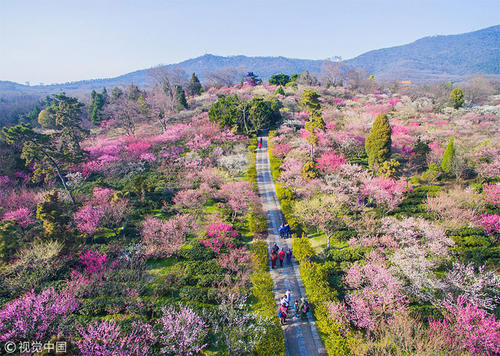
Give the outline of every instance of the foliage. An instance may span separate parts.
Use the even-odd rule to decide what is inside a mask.
[[[102,92],[98,93],[93,89],[90,96],[90,101],[88,106],[88,110],[91,121],[94,125],[98,125],[104,120],[103,113],[103,108],[107,101],[107,93],[105,87]]]
[[[461,88],[454,88],[450,93],[449,98],[452,105],[455,109],[457,109],[461,107],[464,103],[464,94]]]
[[[176,85],[175,88],[176,108],[179,112],[180,111],[187,108],[188,107],[185,95],[184,89],[180,85]]]
[[[269,84],[284,86],[290,81],[290,76],[287,75],[282,73],[278,73],[280,74],[275,74],[271,76],[269,80]]]
[[[314,251],[309,240],[305,234],[300,237],[294,237],[292,241],[292,249],[294,253],[295,258],[300,262],[307,261],[314,257],[315,255]]]
[[[392,144],[391,136],[392,130],[387,115],[381,114],[376,117],[369,134],[366,139],[365,144],[365,149],[368,156],[368,161],[370,168],[377,170],[380,165],[385,161],[389,159],[391,151],[391,142]]]

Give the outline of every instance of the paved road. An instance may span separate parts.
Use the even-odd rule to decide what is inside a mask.
[[[257,179],[259,188],[259,192],[263,207],[267,215],[268,231],[268,242],[269,248],[275,241],[281,249],[281,247],[287,248],[291,247],[291,239],[281,239],[279,236],[279,227],[282,222],[282,216],[279,202],[277,198],[274,184],[271,173],[268,153],[267,148],[267,133],[260,137],[263,141],[262,149],[258,150],[257,155]],[[290,356],[321,355],[326,354],[320,338],[311,315],[309,315],[307,319],[303,320],[297,319],[288,319],[287,324],[283,328],[285,338],[286,350],[286,355]],[[279,299],[289,288],[292,293],[292,301],[306,296],[304,289],[298,270],[298,267],[293,260],[291,265],[284,264],[283,268],[278,267],[271,270],[271,275],[274,282],[274,288],[276,303],[276,310],[277,312]]]

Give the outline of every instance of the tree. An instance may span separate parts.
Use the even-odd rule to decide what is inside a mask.
[[[144,113],[143,108],[140,103],[134,100],[129,100],[126,95],[121,95],[110,105],[106,105],[105,115],[111,118],[117,127],[124,129],[127,135],[134,136],[137,124],[140,120],[144,118]]]
[[[307,71],[302,73],[301,73],[296,80],[298,84],[301,84],[311,86],[318,86],[319,84],[319,82],[317,78],[309,72]]]
[[[340,86],[343,78],[347,69],[346,65],[342,62],[340,56],[337,61],[327,60],[322,64],[321,69],[320,77],[322,81],[325,86],[331,85],[336,86]]]
[[[209,111],[209,115],[210,121],[218,123],[220,127],[229,127],[235,132],[241,133],[247,135],[251,135],[255,134],[260,130],[268,127],[280,119],[279,109],[281,108],[281,103],[275,98],[267,100],[262,98],[253,98],[252,100],[245,102],[240,101],[236,95],[231,96],[221,96],[216,103],[212,105]]]
[[[160,327],[159,336],[159,341],[162,346],[161,352],[167,354],[175,354],[185,356],[202,351],[207,346],[204,342],[207,335],[207,325],[201,317],[194,312],[191,308],[180,305],[178,311],[172,307],[166,308],[162,307],[162,316],[159,321]]]
[[[449,97],[452,105],[456,109],[460,108],[464,103],[464,96],[463,92],[460,88],[456,88],[452,90]]]
[[[187,88],[188,93],[193,96],[202,94],[201,93],[202,87],[200,82],[198,78],[195,73],[192,73],[192,75],[189,84]]]
[[[92,90],[89,104],[88,109],[89,114],[91,121],[94,125],[99,125],[103,119],[102,110],[106,102],[107,93],[105,89],[103,89],[102,93],[98,93],[94,90]]]
[[[211,84],[218,87],[225,86],[229,87],[237,83],[241,82],[247,73],[243,67],[238,68],[228,67],[224,67],[211,72],[205,73],[205,77],[207,77]]]
[[[490,80],[486,77],[482,75],[472,77],[470,80],[468,80],[464,87],[464,92],[465,96],[470,103],[475,104],[481,104],[486,100],[489,95],[493,95],[495,93],[495,89]]]
[[[319,95],[316,91],[312,90],[304,90],[301,103],[305,107],[309,114],[309,120],[305,123],[305,128],[309,133],[307,140],[311,147],[310,154],[311,163],[312,162],[314,150],[314,147],[316,147],[318,142],[318,138],[316,130],[323,131],[326,127],[325,123],[321,115],[321,105],[319,101]]]
[[[386,114],[381,114],[376,117],[369,134],[366,139],[365,144],[365,150],[368,157],[368,161],[370,168],[376,171],[382,163],[390,158],[392,141],[391,138],[392,130],[388,118]]]
[[[179,112],[180,111],[187,108],[188,107],[185,95],[184,89],[180,85],[176,85],[175,88],[176,108]]]
[[[62,169],[62,165],[81,162],[83,155],[81,150],[76,151],[62,149],[58,147],[55,135],[49,135],[35,132],[30,124],[21,124],[8,128],[3,128],[2,132],[8,144],[18,144],[22,145],[21,158],[25,160],[26,167],[34,163],[34,178],[42,176],[47,180],[56,174],[72,201],[75,204],[74,198],[66,183]]]
[[[341,195],[319,195],[305,200],[301,200],[296,203],[294,209],[294,215],[309,228],[318,229],[325,233],[327,239],[327,248],[330,248],[330,239],[333,235],[342,225],[344,212],[348,210],[348,207],[345,200]]]
[[[441,164],[441,168],[445,173],[449,173],[453,170],[455,161],[455,151],[454,138],[455,137],[451,136],[448,143],[447,147],[443,155],[443,156]]]
[[[245,83],[246,83],[256,86],[254,85],[258,85],[262,83],[262,81],[258,76],[258,75],[253,72],[248,72],[245,77],[243,81]]]
[[[290,76],[283,73],[278,73],[280,74],[275,74],[271,76],[269,80],[269,84],[284,86],[289,82],[290,82]]]

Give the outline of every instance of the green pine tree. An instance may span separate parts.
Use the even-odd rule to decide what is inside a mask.
[[[455,137],[451,136],[448,143],[447,147],[443,155],[441,166],[441,169],[446,173],[448,173],[452,172],[454,163],[455,161],[455,149],[454,138]]]
[[[193,96],[198,95],[200,95],[202,90],[202,86],[198,78],[195,73],[192,73],[192,74],[189,85],[188,84],[187,90],[189,94]]]
[[[391,138],[392,130],[388,118],[386,114],[382,114],[377,116],[375,120],[368,136],[365,142],[365,150],[368,157],[368,162],[371,169],[377,170],[383,162],[390,158],[392,141]]]
[[[187,108],[188,107],[185,95],[184,89],[180,85],[176,85],[175,88],[176,108],[179,112],[180,111]]]

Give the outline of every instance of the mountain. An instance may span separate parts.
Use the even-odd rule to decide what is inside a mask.
[[[464,34],[426,37],[409,44],[371,51],[349,60],[345,61],[349,66],[363,68],[380,79],[405,79],[419,82],[441,80],[460,80],[471,74],[479,73],[490,74],[500,74],[500,25]],[[267,79],[273,74],[282,72],[290,74],[308,71],[315,74],[319,73],[323,60],[296,59],[281,57],[251,57],[240,55],[227,57],[208,54],[178,63],[163,66],[167,68],[181,68],[188,74],[197,73],[202,81],[206,79],[206,73],[226,67],[242,68],[257,73],[262,79]],[[20,95],[42,96],[51,93],[63,91],[73,95],[88,95],[90,90],[104,87],[125,86],[131,83],[144,87],[153,84],[148,68],[125,74],[114,78],[87,80],[74,82],[39,86],[28,86],[12,82],[0,81],[0,98],[16,97]]]
[[[488,74],[500,74],[500,25],[495,26],[464,34],[426,37],[409,44],[371,51],[347,61],[350,65],[363,68],[376,77],[386,79],[408,79],[418,81],[439,80],[437,79],[449,80],[453,78],[462,78],[467,75],[479,73]]]

